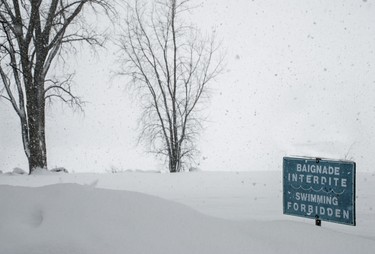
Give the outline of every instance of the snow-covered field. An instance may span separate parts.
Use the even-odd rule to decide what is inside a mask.
[[[313,220],[282,215],[282,179],[281,172],[197,172],[174,174],[128,172],[115,174],[54,174],[33,176],[0,174],[0,254],[7,254],[88,253],[92,254],[115,253],[248,253],[375,253],[375,195],[373,188],[375,181],[375,173],[357,173],[357,223],[355,227],[323,222],[322,227],[316,227]]]

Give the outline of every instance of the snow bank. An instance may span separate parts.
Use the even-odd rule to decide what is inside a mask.
[[[123,173],[125,174],[106,174],[98,175],[74,174],[30,176],[0,176],[0,187],[0,253],[15,253],[41,254],[54,253],[84,254],[149,253],[155,254],[180,253],[307,253],[375,253],[375,237],[371,234],[361,236],[354,233],[347,233],[326,227],[327,223],[321,228],[313,226],[311,221],[304,223],[301,219],[288,216],[275,216],[276,220],[270,219],[267,215],[271,210],[280,212],[281,200],[274,195],[280,190],[278,184],[274,184],[279,174],[272,178],[269,173],[247,174],[200,173],[168,174]],[[192,199],[198,198],[200,206],[195,203],[202,212],[220,209],[236,214],[238,195],[244,191],[249,195],[240,196],[239,201],[259,207],[247,216],[258,219],[227,220],[206,215],[184,205],[158,197],[130,191],[101,189],[97,187],[118,188],[120,183],[126,188],[144,192],[152,192],[156,195],[178,200],[183,203],[193,204]],[[361,186],[362,204],[371,199],[373,179],[368,177],[366,181],[359,180],[369,186]],[[57,181],[64,182],[68,181],[81,183],[85,185],[63,183],[38,187],[18,187],[3,184],[32,185],[43,185]],[[372,214],[361,209],[359,224],[373,221]],[[172,193],[168,197],[167,190]],[[345,227],[355,230],[359,228]],[[249,194],[251,189],[255,194]]]
[[[12,173],[15,174],[21,174],[19,175],[27,174],[25,173],[27,172],[22,169],[17,167],[13,169]]]
[[[0,186],[0,199],[3,205],[0,214],[0,234],[1,238],[0,253],[96,253],[100,254],[105,253],[231,253],[234,247],[242,253],[246,253],[251,248],[255,248],[259,251],[264,248],[272,251],[272,247],[265,245],[262,240],[250,238],[236,226],[230,223],[202,215],[187,207],[162,199],[141,194],[122,191],[101,190],[73,184],[63,184],[37,188]]]

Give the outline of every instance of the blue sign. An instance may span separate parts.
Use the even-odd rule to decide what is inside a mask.
[[[337,161],[314,158],[299,158],[283,157],[283,210],[284,214],[292,215],[311,218],[317,218],[323,221],[327,221],[351,225],[355,226],[355,176],[356,164],[351,161]]]

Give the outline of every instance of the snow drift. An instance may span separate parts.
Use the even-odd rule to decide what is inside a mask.
[[[0,253],[18,254],[25,253],[31,254],[62,253],[76,254],[156,253],[293,253],[316,253],[322,252],[345,253],[373,253],[375,249],[375,240],[323,228],[318,228],[304,223],[288,221],[254,221],[250,220],[234,221],[210,217],[184,205],[165,199],[136,192],[100,189],[93,186],[95,185],[58,184],[35,188],[0,185]],[[7,178],[30,179],[36,179],[29,176],[2,176]],[[132,173],[116,176],[124,178]],[[199,178],[199,174],[192,174],[194,178]],[[162,174],[157,176],[163,178]]]

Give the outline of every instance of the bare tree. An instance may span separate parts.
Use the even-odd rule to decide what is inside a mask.
[[[207,98],[208,84],[222,71],[222,55],[218,53],[219,47],[215,40],[214,36],[201,36],[199,31],[194,25],[186,25],[183,16],[189,14],[189,1],[167,0],[151,2],[134,0],[134,3],[127,5],[128,14],[120,40],[122,70],[120,74],[130,76],[136,91],[140,92],[140,97],[143,107],[141,139],[149,141],[151,145],[151,152],[167,157],[170,172],[178,172],[184,169],[185,163],[195,156],[197,140],[201,129],[202,120],[199,113],[203,109],[202,102]]]
[[[22,134],[23,148],[28,160],[30,173],[38,168],[47,169],[47,152],[45,134],[45,107],[46,101],[56,98],[72,105],[81,105],[81,99],[71,92],[71,75],[62,80],[48,75],[52,64],[61,53],[74,46],[76,42],[85,42],[93,46],[103,44],[103,37],[94,30],[87,22],[82,15],[85,9],[101,7],[108,13],[112,8],[108,0],[0,0],[0,74],[4,92],[0,94],[1,98],[9,101],[20,119]]]

